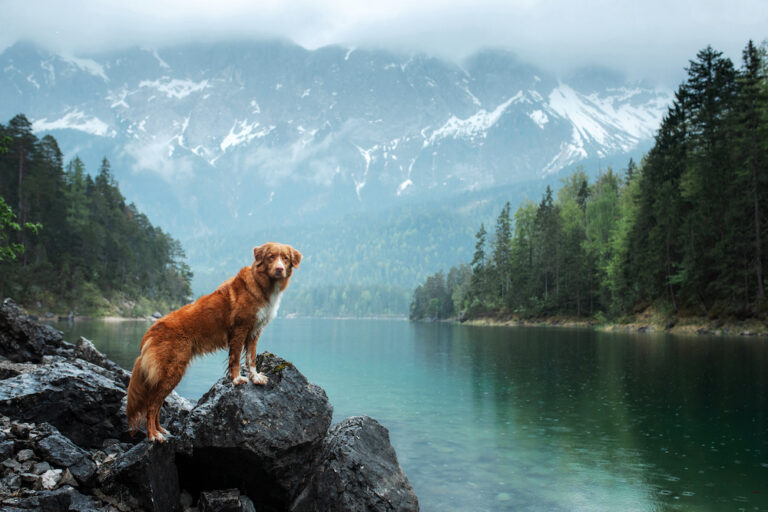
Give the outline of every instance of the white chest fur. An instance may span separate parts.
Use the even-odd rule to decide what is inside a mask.
[[[277,316],[278,311],[282,295],[282,291],[278,289],[275,289],[270,296],[267,303],[259,309],[253,331],[254,334],[261,330],[268,323]]]

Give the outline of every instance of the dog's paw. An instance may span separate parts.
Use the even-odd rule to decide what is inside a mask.
[[[149,441],[151,442],[155,442],[156,441],[160,443],[164,442],[166,438],[165,437],[162,433],[158,432],[157,431],[154,435],[150,435],[149,437]]]
[[[240,375],[233,379],[232,381],[233,385],[237,386],[247,382],[248,380],[247,378],[241,375]]]
[[[259,372],[260,373],[251,372],[250,374],[250,378],[253,384],[258,385],[266,385],[268,381],[268,379],[263,373]]]

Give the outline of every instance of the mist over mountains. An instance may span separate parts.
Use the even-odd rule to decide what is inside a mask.
[[[472,233],[480,223],[496,214],[501,203],[530,197],[537,201],[543,188],[580,164],[591,173],[607,165],[622,168],[630,156],[638,157],[649,145],[671,98],[669,91],[629,81],[607,69],[583,69],[559,78],[504,51],[483,51],[458,64],[426,56],[332,46],[310,51],[282,40],[188,45],[156,49],[133,49],[92,55],[62,56],[22,42],[0,53],[0,120],[25,112],[37,133],[55,135],[67,159],[79,154],[93,173],[102,157],[109,158],[124,194],[182,242],[196,276],[195,293],[205,293],[249,260],[252,245],[273,239],[295,244],[306,254],[298,288],[375,285],[408,290],[427,274],[471,258]]]

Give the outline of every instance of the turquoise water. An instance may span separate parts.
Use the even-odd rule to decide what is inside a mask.
[[[603,333],[577,329],[476,327],[377,320],[277,319],[267,327],[258,346],[292,361],[312,381],[324,387],[333,405],[335,422],[349,415],[369,414],[385,425],[424,511],[740,511],[768,510],[768,340],[753,338],[674,337],[663,335]],[[58,325],[73,342],[82,333],[119,364],[130,369],[147,323],[76,323],[71,330]],[[225,372],[226,354],[221,352],[194,362],[176,391],[188,398],[198,398]]]

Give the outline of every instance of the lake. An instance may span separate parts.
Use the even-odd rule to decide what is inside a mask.
[[[585,329],[481,327],[383,320],[277,319],[267,327],[258,346],[292,361],[311,381],[323,387],[334,407],[334,422],[351,415],[371,415],[389,429],[398,457],[416,491],[423,511],[768,511],[768,340],[761,338],[675,337],[669,335],[604,333]],[[90,322],[56,325],[70,342],[83,335],[124,368],[131,368],[147,322]],[[222,352],[195,361],[176,391],[189,398],[197,399],[224,374],[227,354]]]

